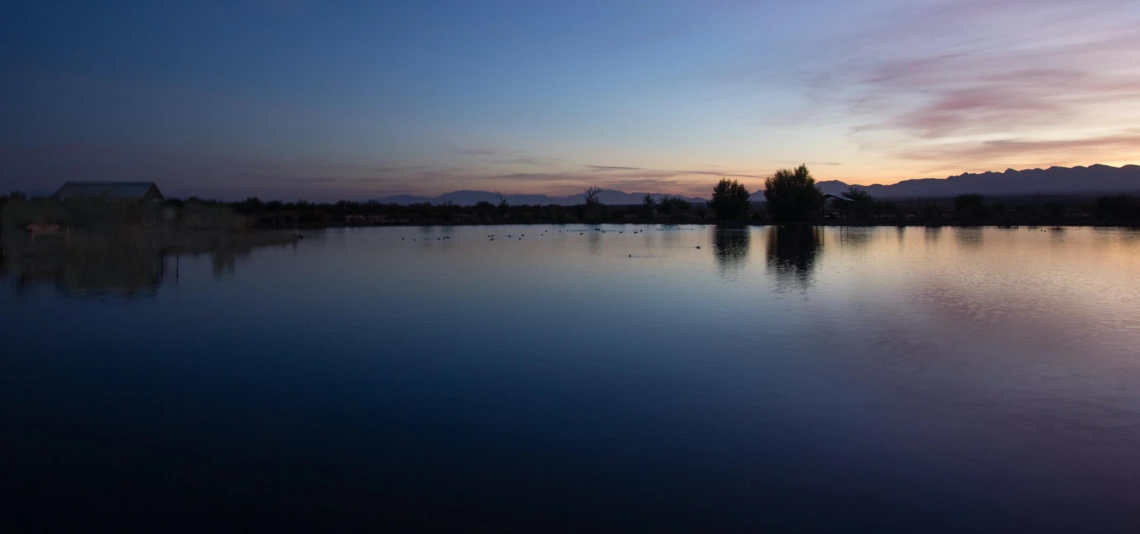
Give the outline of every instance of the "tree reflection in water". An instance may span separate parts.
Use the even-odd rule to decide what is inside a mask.
[[[768,229],[767,250],[768,268],[775,273],[778,282],[782,284],[792,282],[805,289],[811,285],[813,270],[822,249],[823,238],[822,229],[808,226],[773,226]]]
[[[81,298],[114,296],[127,298],[152,297],[156,295],[165,277],[166,266],[162,256],[155,254],[125,253],[71,254],[45,257],[11,258],[4,262],[3,273],[14,280],[14,291],[19,295],[29,288],[40,284],[52,286],[62,295]]]
[[[0,280],[7,286],[9,279],[15,295],[21,295],[29,288],[40,285],[53,286],[61,295],[77,298],[103,298],[107,297],[138,298],[154,297],[165,283],[177,283],[179,272],[179,262],[204,254],[209,256],[211,269],[216,280],[234,275],[238,262],[249,256],[256,246],[247,244],[205,247],[177,255],[137,250],[120,250],[95,253],[69,253],[46,256],[0,257]]]
[[[719,274],[722,278],[734,279],[745,265],[751,241],[751,232],[749,228],[717,227],[713,234],[713,246]]]

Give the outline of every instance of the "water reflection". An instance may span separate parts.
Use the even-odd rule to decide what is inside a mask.
[[[839,233],[839,241],[841,246],[858,250],[866,249],[871,242],[874,229],[866,227],[842,227]]]
[[[957,227],[955,230],[955,237],[958,244],[961,248],[972,249],[976,249],[981,247],[984,240],[982,227]]]
[[[246,258],[252,250],[252,247],[238,249],[228,248],[215,250],[210,252],[212,269],[213,274],[216,279],[221,279],[226,276],[233,276],[236,270],[237,260]]]
[[[92,297],[117,296],[129,298],[138,297],[152,297],[157,294],[166,274],[166,264],[158,254],[117,253],[92,255],[71,255],[31,258],[13,258],[2,262],[0,276],[13,279],[15,294],[22,295],[27,289],[40,285],[54,286],[61,295],[72,297]]]
[[[1051,242],[1055,245],[1061,245],[1065,244],[1066,232],[1066,228],[1058,226],[1053,228],[1050,230],[1051,238]]]
[[[45,274],[45,284],[16,299],[0,295],[5,398],[0,404],[7,448],[20,451],[6,473],[36,493],[8,531],[72,531],[43,522],[64,515],[115,525],[141,510],[155,510],[144,529],[189,506],[208,518],[241,515],[249,525],[283,510],[313,511],[314,531],[334,516],[354,524],[354,513],[415,526],[429,516],[449,531],[493,521],[470,510],[528,508],[527,527],[566,520],[566,506],[585,511],[567,531],[613,521],[613,501],[635,512],[618,520],[639,525],[667,496],[696,503],[645,530],[925,531],[970,532],[1000,521],[1015,532],[1064,531],[1127,532],[1140,504],[1134,482],[1140,478],[1140,372],[1134,353],[1140,334],[1140,233],[1128,230],[1067,228],[1063,247],[1038,232],[985,229],[982,249],[963,250],[953,237],[932,246],[937,230],[873,228],[870,242],[852,254],[838,228],[755,228],[758,252],[751,256],[748,236],[690,227],[590,234],[605,253],[590,257],[584,227],[552,237],[491,241],[485,235],[520,231],[517,227],[455,227],[456,246],[413,244],[414,228],[332,229],[282,249],[193,258],[179,257],[137,257],[122,267],[89,260],[55,265],[10,262],[9,276]],[[110,286],[91,272],[122,276],[125,268],[140,278],[115,281],[121,293],[162,284],[156,297],[76,302],[55,292],[55,282]],[[753,523],[758,499],[777,503],[766,525]],[[219,284],[209,275],[213,264],[236,266],[238,275]],[[534,487],[553,484],[564,499],[534,498]],[[901,521],[884,503],[918,503]],[[717,276],[717,270],[742,273],[737,281]]]
[[[120,297],[124,298],[155,297],[165,283],[177,283],[180,275],[181,260],[205,254],[209,256],[212,274],[217,279],[234,275],[239,261],[248,257],[256,247],[252,245],[230,245],[178,255],[132,250],[121,250],[111,253],[73,253],[39,256],[0,256],[0,280],[12,282],[12,288],[16,295],[23,295],[28,289],[38,286],[53,286],[61,296],[79,298]]]
[[[714,254],[717,262],[718,271],[723,278],[733,279],[746,263],[752,233],[746,228],[730,228],[718,227],[713,233]]]
[[[601,250],[601,244],[602,236],[600,232],[591,229],[586,231],[587,239],[588,251],[590,255],[595,256],[599,255]]]
[[[942,226],[927,226],[924,231],[924,235],[925,239],[927,245],[936,245],[940,239],[942,230]]]
[[[767,252],[768,267],[775,272],[778,282],[793,282],[805,288],[810,286],[814,268],[820,254],[823,241],[822,230],[816,227],[798,226],[773,226],[768,229]]]

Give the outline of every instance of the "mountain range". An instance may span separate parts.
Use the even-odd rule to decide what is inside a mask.
[[[1003,172],[968,173],[941,179],[932,178],[904,180],[895,184],[881,185],[857,186],[877,198],[942,198],[971,193],[978,193],[988,196],[1021,196],[1032,195],[1133,193],[1140,192],[1140,165],[1127,165],[1119,168],[1100,164],[1088,166],[1066,167],[1051,167],[1047,169],[1015,170],[1010,169]],[[850,185],[841,181],[823,181],[816,184],[826,194],[838,195],[849,189]]]
[[[915,198],[943,198],[970,193],[979,193],[990,197],[1034,195],[1140,193],[1140,165],[1113,166],[1098,165],[1067,167],[1051,167],[1047,169],[1009,170],[1002,172],[966,173],[946,178],[929,178],[905,180],[895,184],[858,186],[877,198],[892,199]],[[410,204],[428,202],[438,205],[449,202],[463,207],[483,201],[498,205],[499,197],[491,191],[463,190],[433,196],[399,195],[373,199],[382,203]],[[553,196],[537,194],[512,194],[505,197],[510,205],[577,205],[583,202],[583,195]],[[601,203],[612,205],[639,205],[646,193],[604,190],[598,195]],[[817,182],[821,191],[827,194],[838,195],[848,190],[852,185],[836,180]],[[706,199],[682,196],[686,201],[702,204]],[[763,201],[763,191],[756,191],[751,197],[756,201]],[[673,195],[653,194],[655,199]]]

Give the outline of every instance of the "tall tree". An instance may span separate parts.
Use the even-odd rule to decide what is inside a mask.
[[[824,196],[817,186],[805,164],[795,169],[779,169],[773,177],[767,179],[765,183],[765,196],[769,211],[775,221],[782,222],[805,222],[810,220],[814,214],[820,210],[823,204]]]
[[[744,186],[737,181],[722,178],[714,188],[712,198],[707,205],[715,212],[717,219],[726,220],[738,219],[750,210],[750,194]]]

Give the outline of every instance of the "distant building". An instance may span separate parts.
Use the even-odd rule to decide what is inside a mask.
[[[154,182],[88,182],[70,181],[63,184],[53,195],[57,200],[64,202],[78,198],[84,198],[100,200],[107,202],[124,203],[157,204],[165,198]]]
[[[842,196],[829,194],[825,194],[824,199],[823,214],[825,218],[842,218],[854,201]]]

